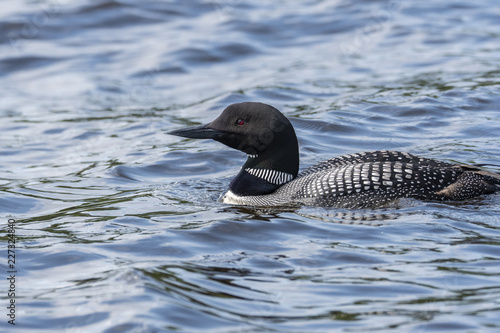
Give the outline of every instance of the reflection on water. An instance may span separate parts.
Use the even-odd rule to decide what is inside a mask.
[[[15,218],[18,255],[18,324],[27,332],[161,332],[174,331],[253,332],[272,331],[295,332],[365,332],[370,329],[386,332],[498,332],[500,195],[447,204],[405,200],[375,211],[310,208],[283,210],[224,206],[216,201],[243,163],[244,156],[215,142],[181,139],[163,134],[174,128],[210,122],[230,103],[250,100],[268,103],[283,111],[291,120],[298,135],[302,168],[333,156],[361,151],[392,149],[459,163],[499,164],[499,56],[500,12],[491,0],[468,3],[456,0],[422,3],[406,1],[352,1],[289,3],[234,1],[158,2],[136,3],[128,1],[73,2],[48,0],[44,2],[19,1],[5,6],[0,15],[0,189],[0,219]],[[2,319],[2,332],[13,328]],[[7,243],[5,229],[1,241]]]

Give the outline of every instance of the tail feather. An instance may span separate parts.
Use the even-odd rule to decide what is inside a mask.
[[[500,165],[487,163],[483,163],[485,164],[472,164],[472,166],[481,167],[479,168],[487,166],[493,167],[497,167],[500,168]]]
[[[494,183],[496,184],[496,183],[500,184],[500,173],[498,172],[489,171],[481,168],[483,166],[490,165],[488,166],[493,166],[493,164],[476,164],[472,165],[459,165],[459,166],[463,171],[467,171],[482,175],[493,178]]]
[[[493,172],[485,170],[478,170],[480,171],[475,171],[473,172],[479,174],[492,178],[493,183],[496,184],[500,185],[500,173]]]
[[[456,181],[436,193],[452,200],[462,200],[485,194],[491,194],[500,191],[500,174],[498,173],[482,169],[477,166],[467,165],[460,165],[459,167],[462,171],[462,172]]]

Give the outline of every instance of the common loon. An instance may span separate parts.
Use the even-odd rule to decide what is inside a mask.
[[[231,182],[228,190],[222,197],[222,202],[230,204],[254,206],[293,206],[298,205],[351,208],[364,208],[380,206],[389,201],[401,198],[413,198],[439,201],[468,199],[479,195],[493,193],[500,190],[500,174],[484,170],[475,166],[453,164],[432,159],[418,157],[408,153],[393,151],[382,151],[364,152],[336,157],[319,163],[308,168],[299,173],[299,154],[297,138],[292,125],[282,113],[272,106],[256,102],[246,102],[229,105],[220,116],[208,124],[181,129],[166,133],[188,138],[205,139],[213,139],[247,154],[248,158],[238,174]]]

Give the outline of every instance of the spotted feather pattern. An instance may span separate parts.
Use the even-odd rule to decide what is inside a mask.
[[[317,164],[301,172],[296,179],[288,182],[269,195],[239,197],[229,192],[223,197],[223,201],[229,203],[261,206],[294,205],[331,206],[349,208],[365,208],[379,206],[389,201],[399,198],[414,198],[426,200],[461,200],[500,190],[500,175],[470,166],[463,166],[419,157],[406,153],[385,151],[363,153],[340,156]]]

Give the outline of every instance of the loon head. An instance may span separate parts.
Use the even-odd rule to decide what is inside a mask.
[[[285,183],[295,178],[299,168],[299,158],[297,138],[293,127],[289,121],[282,113],[272,106],[255,102],[245,102],[230,105],[213,121],[205,125],[186,128],[166,133],[188,138],[207,139],[213,139],[233,148],[246,153],[248,157],[240,172],[231,183],[229,189],[233,194],[241,196],[259,195],[271,193]]]

